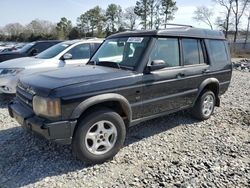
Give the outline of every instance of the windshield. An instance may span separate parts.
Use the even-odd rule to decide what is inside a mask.
[[[53,46],[42,52],[36,56],[36,58],[43,59],[48,59],[52,58],[56,56],[67,48],[73,44],[60,43],[58,44]]]
[[[35,43],[33,42],[31,43],[29,43],[25,45],[20,49],[19,48],[18,52],[25,53],[31,49],[33,45],[34,47]]]
[[[108,65],[107,62],[111,63],[115,63],[118,64],[117,68],[122,67],[126,67],[132,69],[134,69],[138,63],[146,47],[149,40],[149,37],[125,37],[121,38],[109,39],[104,42],[99,49],[92,58],[90,61],[102,66]]]

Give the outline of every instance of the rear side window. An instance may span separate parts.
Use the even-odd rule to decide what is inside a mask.
[[[220,40],[208,40],[209,47],[210,51],[210,55],[213,61],[213,62],[217,63],[221,63],[229,61],[228,60],[228,58],[226,49],[225,42]]]
[[[32,48],[37,49],[38,53],[39,53],[43,51],[54,45],[54,43],[53,43],[42,42],[38,43]]]
[[[201,43],[201,40],[195,39],[182,39],[183,52],[184,58],[184,65],[190,65],[203,64],[205,63],[204,56]]]
[[[165,63],[167,68],[168,67],[176,67],[180,65],[179,57],[179,43],[177,38],[159,38],[157,41],[155,46],[150,56],[150,63],[155,60],[163,60]]]

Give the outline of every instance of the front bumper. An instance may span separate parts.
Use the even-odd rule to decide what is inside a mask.
[[[49,123],[47,123],[45,119],[38,117],[29,109],[17,102],[11,102],[8,107],[9,113],[12,118],[15,118],[18,123],[22,125],[22,127],[29,130],[42,136],[48,140],[53,141],[60,144],[71,144],[72,139],[74,131],[77,121],[61,121]]]

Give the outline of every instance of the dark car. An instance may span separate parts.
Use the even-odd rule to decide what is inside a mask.
[[[187,109],[199,120],[206,120],[212,115],[215,106],[220,106],[220,96],[229,88],[232,72],[232,66],[227,43],[222,32],[186,27],[172,28],[164,30],[126,32],[113,35],[107,38],[91,59],[89,65],[85,66],[58,70],[21,78],[17,88],[17,97],[9,106],[9,113],[24,127],[50,140],[63,144],[72,144],[73,151],[78,158],[89,163],[100,163],[112,158],[123,145],[128,127],[147,120],[182,110]]]
[[[23,57],[29,57],[34,56],[41,52],[58,43],[62,41],[54,40],[50,40],[52,41],[38,41],[26,44],[23,48],[20,49],[15,51],[3,52],[0,53],[0,63],[7,60]]]

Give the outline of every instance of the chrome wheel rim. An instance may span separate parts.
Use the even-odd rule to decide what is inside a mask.
[[[100,121],[98,122],[97,122],[89,128],[85,138],[85,143],[87,150],[91,153],[95,155],[102,155],[106,153],[111,150],[114,146],[116,142],[117,138],[117,129],[112,122],[108,121]]]
[[[207,95],[204,99],[202,107],[202,113],[205,114],[203,115],[207,117],[211,115],[213,111],[214,105],[214,97],[211,95]]]

